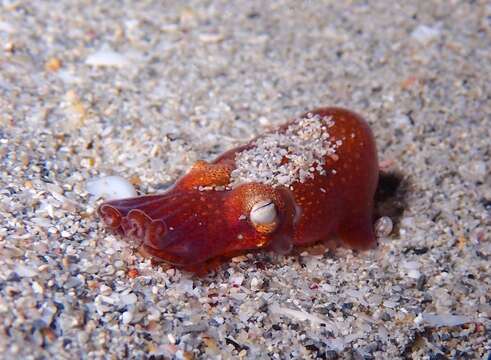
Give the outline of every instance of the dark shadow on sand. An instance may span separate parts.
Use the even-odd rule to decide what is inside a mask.
[[[398,234],[400,222],[402,216],[407,206],[407,202],[406,198],[410,187],[410,180],[401,173],[393,171],[394,172],[380,172],[377,190],[375,196],[375,219],[385,216],[390,217],[393,222],[394,226],[393,234]]]

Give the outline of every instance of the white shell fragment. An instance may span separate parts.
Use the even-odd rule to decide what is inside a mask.
[[[314,325],[324,324],[328,324],[330,322],[322,317],[311,314],[304,311],[296,310],[281,306],[277,303],[273,303],[269,308],[272,314],[283,316],[294,319],[300,321],[304,321],[308,320]]]
[[[257,225],[262,225],[271,224],[275,222],[277,217],[277,213],[275,205],[271,200],[263,200],[265,201],[260,201],[253,206],[250,213],[250,218],[253,223]]]
[[[475,321],[472,317],[464,315],[439,314],[425,313],[421,313],[415,318],[414,322],[418,325],[422,324],[427,325],[431,327],[449,327],[458,326]]]
[[[387,237],[388,236],[392,233],[393,227],[393,223],[391,218],[387,216],[383,216],[376,220],[374,227],[376,236],[379,238]]]
[[[129,65],[129,60],[124,56],[107,47],[105,47],[88,56],[85,62],[88,65],[92,66],[115,67],[123,67]]]
[[[412,31],[411,36],[417,41],[423,45],[427,45],[428,44],[432,41],[436,39],[440,36],[440,31],[437,27],[433,27],[424,25],[419,25]]]
[[[97,198],[103,198],[106,200],[114,200],[132,197],[137,196],[137,192],[131,183],[127,180],[122,177],[118,176],[109,176],[100,178],[87,182],[86,188],[89,193]]]

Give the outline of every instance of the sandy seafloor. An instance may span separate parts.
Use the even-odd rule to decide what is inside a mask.
[[[55,358],[129,358],[354,359],[485,359],[490,357],[491,311],[491,4],[487,1],[374,1],[208,2],[110,1],[4,1],[0,5],[0,358],[46,359]],[[94,213],[96,206],[85,190],[87,180],[112,173],[130,179],[143,194],[165,189],[200,157],[207,160],[285,120],[321,105],[345,106],[366,116],[375,134],[383,167],[399,174],[403,184],[395,194],[403,215],[394,218],[395,230],[376,250],[360,253],[347,250],[299,252],[287,257],[264,252],[237,258],[203,279],[163,266],[153,266],[119,238],[105,231]]]

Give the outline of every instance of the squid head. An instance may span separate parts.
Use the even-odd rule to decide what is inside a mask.
[[[259,248],[270,248],[283,253],[289,252],[293,245],[292,232],[293,223],[298,216],[291,193],[285,188],[256,183],[246,183],[228,189],[232,167],[226,163],[207,163],[199,160],[187,174],[176,183],[174,187],[165,193],[105,202],[99,208],[99,214],[109,228],[119,233],[146,252],[155,257],[178,266],[187,266],[199,264],[220,256],[228,256]]]

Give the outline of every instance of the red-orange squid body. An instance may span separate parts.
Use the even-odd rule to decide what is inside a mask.
[[[256,138],[247,144],[224,153],[211,163],[199,161],[166,193],[105,202],[99,208],[99,213],[107,226],[135,242],[147,253],[154,257],[186,269],[197,269],[216,259],[255,249],[265,248],[287,253],[296,245],[306,245],[336,237],[344,244],[355,249],[367,249],[376,244],[373,228],[373,202],[378,179],[378,166],[375,142],[367,123],[358,115],[348,110],[331,107],[312,111]]]

